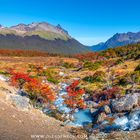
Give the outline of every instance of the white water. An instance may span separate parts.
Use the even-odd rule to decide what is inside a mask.
[[[90,112],[89,109],[84,109],[86,110],[77,110],[73,115],[74,121],[73,121],[68,124],[78,126],[83,126],[83,125],[88,123],[91,122],[92,122],[92,117]],[[64,100],[62,96],[65,95],[67,95],[66,88],[68,85],[63,83],[61,85],[61,89],[59,95],[58,93],[58,97],[56,101],[55,100],[55,104],[59,111],[64,112],[62,113],[69,114],[71,110],[71,109],[64,104]]]
[[[113,130],[119,129],[120,130],[125,130],[129,131],[139,129],[140,127],[140,110],[133,112],[126,116],[120,117],[119,117],[115,119],[113,124],[108,126],[108,129],[106,126],[106,129]],[[89,109],[84,109],[86,110],[78,110],[73,114],[74,120],[74,121],[69,122],[70,125],[79,126],[84,126],[84,125],[89,123],[92,122],[93,117],[92,116]],[[64,104],[64,100],[62,96],[65,95],[67,95],[66,88],[68,85],[64,83],[61,83],[61,87],[60,94],[59,92],[56,102],[55,100],[55,104],[59,111],[63,113],[68,115],[70,113],[71,109]],[[105,121],[101,124],[107,124],[107,122]],[[100,126],[96,126],[97,129]]]
[[[78,126],[83,126],[87,124],[92,122],[92,116],[89,109],[84,109],[86,110],[80,110],[77,112],[73,114],[73,115],[75,119],[74,121],[69,124],[73,125]]]
[[[122,130],[129,130],[130,131],[135,130],[140,128],[140,110],[136,110],[138,111],[134,111],[134,112],[129,114],[128,116],[119,118],[115,120],[115,124],[121,127]]]
[[[140,128],[140,109],[138,110],[137,110],[133,112],[128,115],[121,117],[119,117],[114,120],[114,124],[111,125],[110,124],[109,129],[113,129],[115,128],[117,129],[130,131],[135,130]],[[74,120],[74,121],[69,123],[69,124],[77,126],[82,126],[93,121],[91,120],[93,119],[91,114],[89,110],[90,109],[86,109],[84,110],[78,110],[73,114]],[[68,85],[64,83],[61,83],[61,88],[60,92],[57,97],[57,101],[56,99],[55,104],[59,111],[65,114],[69,114],[71,110],[71,109],[67,107],[64,103],[63,95],[67,95],[66,88]],[[7,81],[8,79],[8,78],[2,75],[0,75],[0,80],[3,81]],[[107,124],[107,122],[105,121],[101,124]],[[46,109],[47,111],[47,108]],[[45,113],[45,110],[44,111]]]
[[[105,121],[99,126],[96,126],[96,128],[100,128],[100,126],[103,126],[101,125],[106,124],[106,127],[105,125],[104,130],[109,131],[114,130],[118,130],[131,131],[136,130],[140,128],[140,110],[136,110],[138,111],[135,111],[127,115],[121,117],[117,117],[114,121],[114,122],[111,126],[110,124],[109,126],[107,121]]]

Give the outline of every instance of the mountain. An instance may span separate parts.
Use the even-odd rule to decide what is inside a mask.
[[[114,36],[109,39],[104,43],[100,43],[96,45],[90,47],[90,49],[92,49],[94,51],[98,51],[105,50],[109,48],[114,48],[120,46],[124,46],[130,44],[134,44],[138,42],[140,42],[140,32],[135,33],[129,32],[127,33],[116,33]]]
[[[68,55],[70,54],[81,53],[89,51],[87,47],[82,44],[70,36],[69,33],[58,24],[57,26],[52,25],[46,22],[34,22],[30,24],[20,24],[13,26],[9,27],[5,27],[1,25],[0,26],[0,48],[5,49],[15,49],[34,50],[46,51],[49,53],[60,54],[64,54]]]
[[[94,51],[98,51],[103,49],[102,48],[104,44],[102,41],[101,43],[100,43],[96,45],[90,46],[90,48],[89,46],[90,50]]]

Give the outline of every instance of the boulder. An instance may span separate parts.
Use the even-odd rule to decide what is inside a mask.
[[[97,108],[98,104],[96,102],[92,101],[87,101],[86,104],[88,108]]]
[[[128,117],[129,121],[129,130],[135,130],[140,128],[140,109],[135,111],[134,111],[130,113]]]
[[[96,113],[97,111],[98,110],[94,108],[90,108],[90,112],[93,114]],[[95,114],[95,115],[96,115],[97,114]]]
[[[96,116],[94,122],[97,123],[102,123],[106,118],[106,114],[103,112],[102,112]]]
[[[138,93],[133,93],[135,94],[128,94],[125,96],[121,98],[117,99],[113,99],[111,102],[111,107],[113,112],[124,112],[131,111],[134,107],[138,106],[139,101],[139,97],[140,97]]]
[[[111,110],[109,106],[108,105],[104,105],[106,106],[101,107],[100,111],[103,112],[107,113],[105,114],[110,114],[111,112]]]
[[[10,95],[8,98],[8,99],[11,103],[13,105],[18,108],[22,110],[28,110],[30,107],[30,102],[29,98],[28,98],[24,96],[25,97],[18,95]]]

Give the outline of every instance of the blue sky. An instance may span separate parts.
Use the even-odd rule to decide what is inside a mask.
[[[100,42],[105,41],[114,34],[118,32],[126,32],[130,31],[135,32],[140,31],[140,0],[0,0],[0,24],[7,26],[14,25],[20,23],[30,23],[34,21],[46,21],[55,25],[59,24],[69,32],[71,36],[75,37],[77,39],[82,43],[86,45],[92,45]]]

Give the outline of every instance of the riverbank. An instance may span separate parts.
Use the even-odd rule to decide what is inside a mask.
[[[69,139],[82,139],[77,137],[76,137],[70,133],[72,127],[68,126],[61,126],[62,122],[59,121],[44,114],[40,111],[36,109],[32,108],[26,111],[24,111],[11,104],[10,103],[7,99],[7,94],[14,94],[12,93],[16,90],[14,88],[10,86],[6,83],[2,81],[0,81],[0,107],[1,105],[0,112],[0,140],[10,140],[10,139],[14,140],[25,139],[23,140],[37,139],[37,137],[42,137],[42,139]]]

